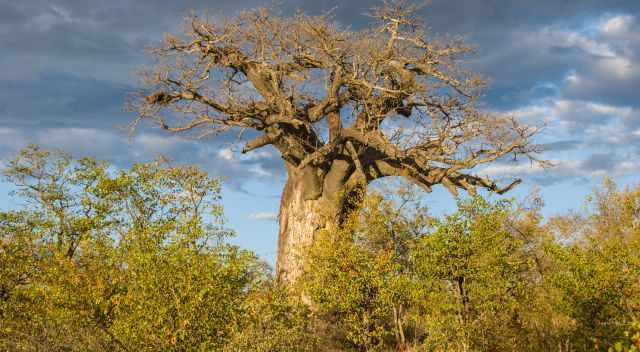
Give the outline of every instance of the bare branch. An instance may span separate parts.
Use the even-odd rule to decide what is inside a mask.
[[[282,135],[282,131],[276,130],[275,132],[262,135],[254,139],[247,142],[242,150],[243,154],[262,147],[267,145],[272,144]]]
[[[133,104],[141,119],[149,119],[173,134],[203,129],[206,136],[236,129],[251,129],[262,132],[259,136],[247,142],[243,149],[244,153],[272,144],[295,173],[309,166],[323,169],[319,174],[325,174],[336,160],[349,160],[349,169],[365,176],[367,181],[391,175],[408,177],[426,189],[440,183],[456,196],[460,188],[474,195],[478,187],[501,193],[513,188],[517,182],[502,188],[490,180],[464,173],[475,167],[509,157],[528,157],[532,162],[545,163],[536,157],[537,147],[530,142],[540,130],[521,124],[514,118],[479,111],[475,105],[485,85],[484,79],[461,69],[458,60],[471,50],[460,41],[439,41],[427,35],[415,13],[416,8],[404,1],[389,1],[371,13],[378,22],[377,28],[353,32],[339,28],[329,16],[307,16],[301,13],[289,18],[277,17],[265,10],[247,11],[234,18],[212,21],[197,17],[187,18],[188,30],[183,36],[168,36],[163,46],[153,51],[158,58],[158,66],[145,77],[150,90]],[[394,123],[400,117],[403,123]]]

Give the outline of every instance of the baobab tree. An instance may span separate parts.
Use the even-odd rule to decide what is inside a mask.
[[[193,132],[202,137],[237,131],[245,138],[242,153],[271,145],[278,151],[285,165],[288,177],[282,194],[279,213],[279,237],[276,270],[280,278],[288,283],[295,280],[302,272],[301,257],[318,231],[338,224],[353,207],[360,193],[374,180],[392,175],[409,179],[429,192],[434,185],[441,185],[457,196],[459,188],[474,195],[478,187],[502,194],[515,186],[519,179],[501,188],[493,180],[468,173],[475,166],[506,158],[535,157],[536,147],[530,142],[537,129],[519,123],[514,117],[479,111],[477,100],[485,85],[482,78],[463,69],[459,60],[471,51],[461,42],[431,40],[415,15],[415,8],[396,1],[372,10],[373,28],[354,31],[341,28],[328,16],[308,16],[300,12],[290,17],[281,17],[263,9],[244,12],[234,18],[214,19],[191,16],[187,18],[185,34],[167,36],[162,45],[152,50],[158,64],[144,74],[146,86],[132,105],[138,115],[136,122],[147,119],[172,133]]]

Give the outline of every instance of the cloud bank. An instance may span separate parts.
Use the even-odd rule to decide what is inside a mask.
[[[243,9],[272,3],[258,0],[220,1],[189,0],[185,1],[151,0],[129,1],[25,0],[0,3],[0,43],[4,49],[0,62],[5,69],[0,74],[0,158],[5,158],[27,143],[63,148],[77,155],[93,155],[123,165],[163,154],[180,163],[196,163],[215,174],[225,176],[228,184],[238,189],[251,180],[281,185],[284,178],[283,166],[274,150],[264,149],[245,156],[238,153],[238,144],[234,136],[202,141],[164,134],[147,126],[131,137],[122,130],[134,117],[123,111],[124,99],[138,85],[135,70],[147,63],[143,49],[158,42],[164,33],[179,31],[182,17],[191,10],[232,15]],[[607,175],[621,177],[640,172],[640,100],[637,96],[640,86],[640,4],[637,0],[521,1],[434,0],[421,14],[434,34],[463,35],[477,50],[476,55],[465,62],[468,67],[489,77],[492,84],[484,100],[487,109],[513,114],[527,122],[547,126],[537,142],[543,144],[543,157],[553,161],[556,166],[548,169],[504,161],[481,170],[485,174],[508,177],[521,176],[541,185],[570,180],[586,180]],[[371,1],[305,0],[285,0],[275,9],[285,14],[300,8],[315,14],[334,8],[335,19],[345,27],[360,28],[368,25],[370,18],[364,15],[371,5]]]

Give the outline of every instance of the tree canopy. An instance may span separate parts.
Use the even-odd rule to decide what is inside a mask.
[[[285,160],[302,170],[306,165],[325,166],[341,154],[360,166],[355,177],[363,180],[392,175],[407,176],[426,188],[442,183],[455,192],[454,185],[472,192],[475,185],[501,192],[509,188],[498,188],[491,180],[463,174],[463,171],[508,155],[531,156],[535,149],[529,138],[538,130],[519,123],[516,118],[479,111],[475,105],[486,82],[478,76],[463,70],[458,60],[471,50],[460,41],[439,41],[429,38],[414,15],[415,8],[403,2],[395,2],[373,10],[376,27],[359,31],[346,30],[334,23],[329,16],[312,17],[299,13],[292,17],[279,17],[263,9],[245,12],[235,18],[211,19],[193,16],[188,19],[185,36],[167,36],[165,44],[152,52],[159,58],[159,65],[145,76],[147,84],[154,92],[135,102],[134,106],[142,118],[151,119],[164,129],[173,132],[196,130],[203,136],[221,133],[236,128],[260,131],[259,135],[246,143],[243,153],[268,145],[276,146]],[[412,124],[387,122],[398,118],[409,120]],[[322,133],[322,126],[328,128],[328,133]]]
[[[406,1],[389,1],[371,11],[372,27],[352,31],[335,23],[330,15],[310,16],[300,13],[285,18],[264,9],[246,11],[232,18],[192,16],[187,19],[185,32],[180,35],[167,35],[162,45],[152,49],[158,63],[144,73],[145,87],[130,104],[138,116],[133,125],[148,119],[171,133],[192,133],[204,137],[235,131],[241,136],[247,136],[242,153],[268,146],[274,147],[283,159],[289,177],[281,201],[278,267],[293,282],[300,272],[302,248],[315,238],[316,230],[344,220],[357,201],[352,200],[369,183],[382,177],[397,176],[407,178],[429,192],[434,185],[443,185],[456,197],[460,188],[475,196],[477,187],[502,194],[513,188],[520,180],[501,186],[491,179],[472,174],[471,170],[480,165],[506,159],[528,158],[538,164],[537,147],[532,140],[539,128],[521,123],[516,117],[482,110],[478,104],[486,83],[481,77],[465,70],[461,60],[472,50],[460,40],[440,40],[430,37],[417,16],[417,7]],[[319,209],[336,208],[332,215],[321,217]]]

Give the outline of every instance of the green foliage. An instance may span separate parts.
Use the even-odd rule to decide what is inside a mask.
[[[417,207],[408,212],[398,207],[377,193],[365,199],[362,209],[347,220],[341,229],[321,234],[322,238],[310,250],[306,273],[302,281],[305,292],[318,309],[318,313],[330,328],[329,332],[341,348],[359,350],[385,350],[396,344],[401,345],[407,340],[406,335],[411,328],[407,311],[412,305],[415,290],[414,267],[410,254],[431,219],[427,217],[424,208]],[[409,200],[404,200],[404,206],[410,204]]]
[[[308,251],[304,275],[294,287],[281,287],[274,282],[265,264],[252,253],[224,242],[232,233],[224,227],[219,181],[192,167],[173,167],[162,161],[135,165],[124,171],[92,159],[75,159],[31,146],[9,163],[4,176],[16,185],[22,209],[0,213],[0,350],[17,351],[372,351],[638,351],[640,344],[640,187],[620,190],[609,180],[589,198],[584,212],[542,219],[538,205],[526,206],[507,201],[490,202],[479,197],[459,201],[457,212],[438,219],[429,216],[411,188],[400,187],[396,194],[370,193],[340,227],[323,232]]]
[[[614,184],[607,180],[603,189],[597,190],[594,196],[589,198],[588,207],[589,211],[585,214],[553,219],[550,225],[550,231],[557,234],[562,240],[549,247],[549,254],[553,260],[554,269],[549,275],[549,282],[562,293],[557,308],[569,317],[573,325],[568,338],[577,350],[606,350],[613,342],[624,338],[625,331],[630,328],[633,320],[638,318],[640,307],[640,188],[618,191]]]
[[[480,197],[459,202],[457,212],[441,219],[429,218],[424,208],[416,207],[407,210],[407,201],[402,196],[400,205],[375,192],[367,197],[361,209],[338,230],[328,232],[311,248],[303,283],[304,289],[340,350],[513,351],[579,351],[606,350],[623,339],[639,312],[640,282],[640,248],[638,244],[640,189],[620,192],[608,185],[605,191],[597,191],[586,214],[557,217],[544,224],[536,206],[517,205],[511,201],[488,202]]]
[[[306,351],[319,351],[319,334],[315,331],[308,306],[302,302],[298,296],[286,288],[269,284],[256,287],[242,303],[243,314],[234,327],[230,341],[225,347],[224,351],[234,352],[247,351],[265,352]]]
[[[171,167],[161,161],[135,165],[129,170],[116,171],[108,165],[91,159],[74,160],[62,153],[53,153],[33,146],[21,152],[8,166],[4,175],[18,187],[18,194],[25,203],[25,210],[0,213],[0,294],[0,350],[94,351],[98,350],[153,351],[219,350],[236,340],[250,311],[255,289],[269,279],[267,269],[252,253],[224,243],[224,238],[232,234],[225,229],[219,199],[219,181],[192,167]],[[281,320],[304,323],[305,310],[279,312]],[[293,301],[279,294],[265,311]],[[287,331],[293,340],[301,328],[291,325]]]
[[[636,321],[631,325],[630,330],[624,332],[624,338],[620,341],[616,342],[613,346],[609,348],[608,352],[636,352],[640,351],[640,322]]]
[[[424,321],[426,332],[424,343],[430,346],[438,346],[445,350],[514,350],[513,340],[523,340],[524,328],[518,312],[528,304],[531,283],[526,278],[532,275],[533,266],[522,239],[505,225],[509,223],[510,203],[499,203],[493,206],[481,199],[477,198],[459,204],[459,211],[438,224],[434,232],[424,238],[415,254],[418,267],[418,280],[423,288],[420,293],[429,304],[425,305],[420,318]]]

